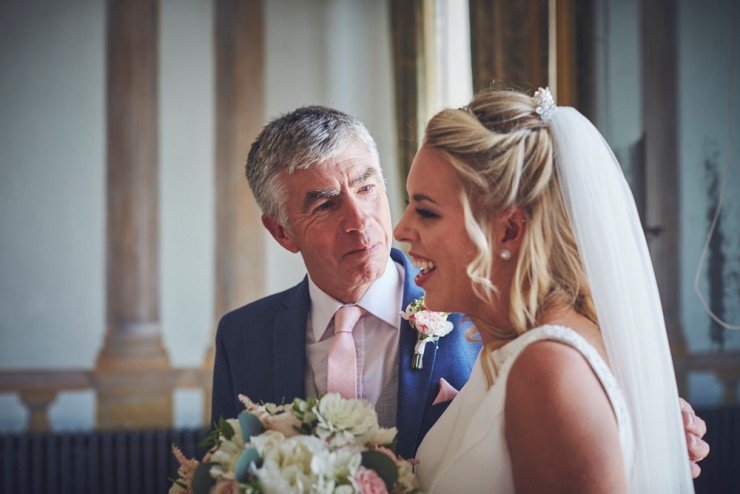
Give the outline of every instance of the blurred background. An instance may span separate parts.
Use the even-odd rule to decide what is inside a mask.
[[[740,110],[740,59],[737,35],[737,0],[407,0],[1,0],[0,9],[0,431],[6,433],[3,492],[14,492],[28,469],[8,458],[38,451],[23,438],[36,438],[47,468],[55,462],[48,449],[59,436],[76,444],[105,431],[199,430],[209,421],[213,331],[222,313],[299,282],[306,273],[299,257],[282,250],[265,232],[243,175],[249,143],[269,119],[306,104],[328,104],[360,118],[377,140],[395,221],[404,208],[403,183],[426,120],[440,108],[465,105],[474,92],[495,82],[529,90],[549,85],[559,104],[575,106],[592,119],[614,149],[635,193],[659,282],[680,391],[709,422],[712,453],[697,489],[740,483],[729,471],[740,471],[738,392],[740,376],[740,332],[724,328],[717,320],[740,326]],[[39,481],[53,485],[63,466]],[[719,203],[723,208],[708,236]]]

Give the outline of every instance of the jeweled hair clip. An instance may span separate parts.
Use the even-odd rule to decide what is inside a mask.
[[[548,121],[552,114],[552,113],[557,107],[549,87],[545,88],[539,88],[533,95],[532,99],[536,106],[535,111],[540,116],[543,121]]]

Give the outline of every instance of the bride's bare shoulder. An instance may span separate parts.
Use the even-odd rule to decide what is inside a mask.
[[[584,338],[591,346],[595,348],[603,360],[608,363],[604,342],[599,327],[592,321],[583,315],[570,308],[555,308],[546,312],[543,315],[540,321],[540,325],[556,325],[570,328]]]
[[[506,383],[506,397],[504,407],[505,433],[510,453],[517,492],[576,492],[580,489],[590,492],[601,492],[601,487],[624,486],[622,465],[616,461],[620,448],[617,424],[609,401],[599,381],[584,356],[573,347],[556,341],[544,339],[533,342],[523,349],[512,365]],[[579,479],[578,490],[572,484],[574,477]]]

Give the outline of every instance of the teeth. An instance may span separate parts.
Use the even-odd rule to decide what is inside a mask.
[[[418,259],[413,259],[413,263],[416,267],[421,269],[423,271],[427,271],[431,270],[435,268],[435,263],[431,261],[420,260]]]

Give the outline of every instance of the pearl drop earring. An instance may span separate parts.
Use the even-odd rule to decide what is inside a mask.
[[[499,251],[499,255],[501,259],[505,260],[505,261],[510,259],[512,255],[511,251],[507,248],[503,248]]]

